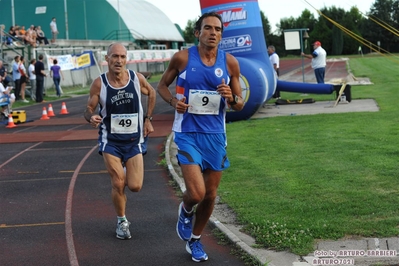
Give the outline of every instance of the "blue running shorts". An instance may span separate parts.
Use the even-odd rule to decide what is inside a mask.
[[[148,137],[145,137],[145,142],[140,145],[141,144],[120,144],[110,143],[104,144],[106,143],[99,142],[99,153],[101,156],[103,152],[108,153],[115,156],[119,158],[121,158],[122,162],[126,162],[128,159],[133,157],[141,153],[144,155],[147,153],[147,143]]]
[[[209,169],[216,171],[222,171],[226,169],[231,165],[227,157],[226,148],[226,135],[223,133],[216,134],[194,133],[188,133],[174,132],[174,141],[178,148],[177,158],[179,163],[183,165],[199,165],[203,171]]]

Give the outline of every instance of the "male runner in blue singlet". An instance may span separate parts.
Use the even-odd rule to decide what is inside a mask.
[[[94,80],[90,89],[90,94],[84,116],[87,121],[94,127],[99,129],[99,152],[103,157],[107,170],[111,177],[112,189],[112,199],[118,219],[116,231],[116,237],[120,239],[131,239],[129,223],[125,215],[126,203],[127,199],[124,191],[126,185],[133,193],[141,190],[144,172],[143,155],[145,151],[145,137],[154,131],[151,116],[155,105],[156,93],[154,89],[147,81],[142,74],[126,69],[127,51],[125,47],[118,42],[109,46],[105,59],[108,64],[108,72],[104,73]],[[148,96],[146,115],[144,114],[141,102],[141,94]],[[99,114],[95,113],[98,105],[100,106]]]
[[[230,107],[238,111],[242,109],[244,104],[239,81],[240,70],[238,61],[230,54],[218,49],[218,45],[222,38],[223,24],[220,15],[212,12],[203,14],[196,23],[194,32],[195,36],[199,41],[199,45],[175,53],[171,60],[158,85],[159,95],[175,109],[175,119],[173,124],[174,140],[178,148],[178,157],[186,187],[178,212],[179,217],[176,228],[178,235],[182,240],[187,241],[186,248],[187,252],[191,254],[193,261],[199,262],[209,259],[200,242],[201,234],[213,211],[217,191],[222,175],[222,171],[230,166],[226,153],[226,142],[225,121],[226,109]],[[176,96],[172,95],[168,87],[176,79]],[[194,214],[196,219],[193,224]]]

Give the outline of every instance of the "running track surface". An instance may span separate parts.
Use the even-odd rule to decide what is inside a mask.
[[[97,130],[90,127],[83,117],[83,113],[87,100],[87,95],[69,99],[65,101],[69,115],[59,115],[62,102],[51,102],[56,116],[46,120],[41,120],[43,104],[38,104],[25,108],[27,119],[34,121],[20,124],[15,128],[10,128],[0,125],[0,248],[0,266],[29,265],[186,265],[192,263],[191,256],[185,251],[185,242],[179,239],[176,233],[177,209],[181,200],[172,185],[168,172],[160,163],[167,137],[170,133],[173,117],[173,109],[158,96],[153,122],[156,131],[149,139],[148,153],[145,157],[145,174],[143,188],[139,193],[127,192],[128,202],[126,214],[131,224],[132,240],[120,240],[115,237],[116,216],[111,200],[111,185],[102,158],[97,152]],[[209,257],[208,265],[244,265],[243,261],[231,254],[231,248],[226,245],[220,245],[207,226],[203,234],[202,240]]]
[[[178,238],[175,231],[175,225],[177,218],[177,209],[180,199],[171,185],[167,170],[159,164],[167,136],[171,131],[174,110],[158,97],[153,122],[155,130],[149,141],[149,151],[145,158],[145,179],[143,189],[138,193],[127,192],[128,197],[127,216],[131,223],[132,239],[127,241],[117,240],[115,236],[116,219],[110,196],[110,182],[101,157],[97,153],[97,130],[92,128],[85,122],[82,114],[88,97],[83,96],[69,99],[65,101],[69,114],[59,115],[62,101],[52,102],[52,106],[56,115],[48,120],[40,120],[43,107],[49,106],[41,104],[30,106],[24,109],[30,122],[20,124],[11,129],[0,124],[0,242],[0,265],[185,265],[192,262],[185,249],[185,243]],[[230,254],[230,247],[222,245],[211,235],[211,228],[207,228],[203,236],[203,243],[210,258],[206,265],[245,265],[241,260]],[[300,59],[292,62],[282,61],[280,69],[281,75],[302,76]],[[313,73],[308,66],[304,69],[310,78]],[[326,73],[333,73],[337,66],[333,66]]]

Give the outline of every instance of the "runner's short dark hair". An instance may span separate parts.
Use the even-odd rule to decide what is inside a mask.
[[[209,13],[204,13],[197,21],[195,24],[194,32],[196,31],[200,31],[201,29],[202,24],[203,20],[207,17],[212,17],[210,16],[217,17],[220,21],[221,23],[222,33],[224,29],[223,24],[223,23],[221,15],[215,12],[207,12]]]

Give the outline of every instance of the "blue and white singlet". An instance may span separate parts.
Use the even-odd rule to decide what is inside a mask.
[[[128,69],[129,76],[129,80],[125,86],[119,88],[115,88],[110,85],[107,78],[106,73],[100,75],[102,82],[101,87],[99,105],[100,103],[100,115],[102,118],[102,122],[99,129],[99,142],[106,146],[107,143],[120,144],[138,144],[144,142],[143,133],[143,108],[141,102],[141,93],[139,80],[134,71]]]
[[[225,99],[216,91],[218,85],[222,84],[223,77],[227,85],[230,81],[230,76],[227,69],[226,57],[226,53],[219,48],[215,64],[212,66],[207,66],[202,62],[196,46],[188,48],[188,60],[186,68],[178,75],[176,83],[176,96],[179,100],[186,96],[186,103],[191,105],[184,114],[175,113],[175,119],[173,125],[173,131],[178,132],[216,133],[225,133],[225,120],[227,104]]]

